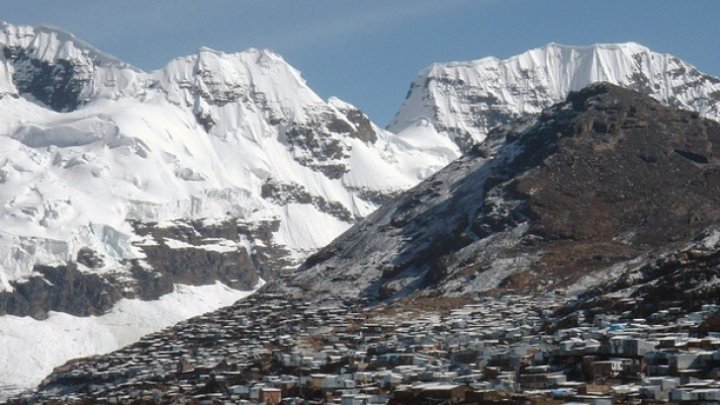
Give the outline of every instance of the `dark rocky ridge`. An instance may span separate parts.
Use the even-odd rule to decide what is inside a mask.
[[[344,296],[358,293],[369,300],[400,297],[423,289],[426,293],[459,294],[512,290],[537,291],[570,286],[587,276],[659,249],[671,249],[689,241],[720,218],[720,124],[699,117],[697,113],[672,109],[636,92],[608,84],[596,84],[569,95],[567,101],[547,109],[532,127],[492,134],[487,145],[477,147],[461,159],[377,211],[307,261],[298,276],[298,287],[318,290],[318,296]]]
[[[220,281],[233,288],[248,290],[257,284],[259,276],[271,281],[278,270],[291,265],[287,260],[288,252],[274,243],[271,233],[278,230],[279,222],[273,221],[257,224],[245,224],[232,219],[219,224],[205,225],[200,221],[180,222],[171,227],[159,227],[155,224],[133,223],[136,233],[153,239],[157,243],[140,246],[147,258],[143,261],[135,260],[127,261],[121,269],[110,269],[99,273],[87,270],[102,266],[103,258],[87,247],[80,249],[76,259],[61,266],[35,266],[35,275],[22,282],[12,282],[13,292],[0,292],[0,315],[30,316],[40,320],[46,318],[49,311],[59,311],[78,316],[99,315],[109,310],[121,298],[135,298],[151,300],[173,291],[173,284],[204,285]],[[216,238],[239,242],[241,238],[262,241],[262,246],[256,246],[251,253],[241,247],[234,251],[224,252],[202,249],[203,245],[212,244]],[[170,248],[164,238],[173,239],[194,246],[183,248]]]
[[[302,165],[322,173],[330,179],[339,179],[350,169],[345,161],[350,157],[351,148],[341,140],[345,138],[356,138],[367,144],[371,144],[377,141],[377,136],[368,117],[356,109],[349,109],[341,111],[345,115],[346,121],[329,112],[317,114],[310,113],[314,120],[307,123],[284,123],[282,135],[296,161]]]

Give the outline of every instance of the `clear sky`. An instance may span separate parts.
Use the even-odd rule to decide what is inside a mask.
[[[575,45],[635,41],[661,52],[672,53],[710,74],[720,75],[720,0],[605,0],[601,1],[575,0],[132,0],[103,1],[86,0],[0,0],[0,19],[17,24],[50,24],[66,29],[99,48],[145,70],[160,68],[174,57],[190,54],[203,45],[231,53],[251,47],[272,49],[301,71],[310,86],[324,98],[334,95],[361,108],[378,124],[385,125],[400,107],[410,83],[421,69],[435,62],[478,59],[487,56],[505,58],[551,42]]]

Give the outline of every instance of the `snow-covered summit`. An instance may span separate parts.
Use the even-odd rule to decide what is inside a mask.
[[[115,57],[101,51],[70,33],[60,28],[47,25],[34,26],[22,25],[14,25],[0,20],[0,44],[12,48],[24,48],[30,56],[42,61],[49,62],[64,60],[85,63],[90,60],[101,66],[115,65],[131,67],[128,64]]]
[[[654,52],[640,44],[629,42],[620,44],[599,44],[588,46],[570,46],[554,43],[502,60],[492,57],[466,62],[435,64],[421,71],[411,87],[404,105],[387,128],[396,133],[411,130],[430,121],[436,132],[451,139],[465,150],[475,143],[483,140],[490,129],[521,117],[538,113],[544,108],[561,100],[571,91],[578,90],[591,83],[604,81],[638,90],[672,106],[696,111],[707,118],[720,119],[720,79],[701,73],[693,66],[671,55]]]
[[[250,49],[241,52],[229,54],[207,48],[202,48],[192,55],[174,59],[164,68],[152,74],[153,79],[158,80],[161,87],[166,90],[171,101],[179,103],[196,103],[195,96],[199,95],[208,104],[223,105],[236,101],[242,101],[246,103],[260,103],[273,110],[266,112],[279,119],[304,119],[304,107],[309,104],[321,104],[325,102],[309,88],[298,71],[291,66],[280,56],[268,50]]]
[[[456,151],[417,147],[378,127],[354,106],[336,99],[325,101],[309,88],[299,72],[273,51],[254,49],[229,54],[203,47],[192,55],[176,58],[157,71],[145,72],[110,57],[61,30],[2,24],[0,80],[7,96],[0,98],[0,134],[2,169],[0,224],[2,228],[0,289],[13,290],[12,283],[32,276],[34,265],[63,263],[76,257],[77,251],[88,247],[105,257],[105,267],[114,268],[127,259],[143,259],[143,249],[133,245],[134,230],[128,221],[161,223],[180,220],[222,221],[231,218],[246,222],[279,221],[272,242],[289,250],[297,260],[325,244],[388,198],[448,163]],[[252,252],[254,240],[246,247]]]

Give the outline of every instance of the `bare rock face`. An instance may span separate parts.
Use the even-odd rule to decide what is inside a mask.
[[[566,101],[545,110],[532,126],[491,134],[486,142],[418,186],[396,198],[309,259],[298,274],[299,287],[319,291],[320,296],[348,297],[355,293],[370,300],[397,298],[418,292],[449,295],[514,290],[540,292],[598,282],[636,258],[664,249],[673,249],[692,240],[709,226],[720,222],[720,158],[720,125],[695,113],[665,107],[652,98],[609,84],[596,84],[569,95]]]
[[[47,266],[36,266],[35,271],[41,276],[35,276],[24,282],[14,283],[14,291],[10,292],[4,291],[0,293],[0,314],[7,314],[19,316],[31,316],[37,319],[46,319],[48,311],[61,311],[83,316],[98,315],[110,309],[115,302],[123,297],[122,288],[118,285],[111,285],[109,277],[95,274],[89,274],[79,271],[75,262],[62,266],[53,267]]]
[[[0,315],[32,316],[37,319],[45,319],[49,311],[59,311],[78,316],[100,315],[111,309],[116,302],[123,298],[138,298],[150,301],[173,291],[174,284],[205,285],[219,281],[235,289],[249,290],[256,286],[260,277],[271,280],[278,268],[286,267],[288,252],[281,246],[274,244],[272,234],[280,226],[278,221],[255,224],[242,223],[235,220],[229,220],[218,224],[207,225],[198,221],[161,227],[156,224],[134,223],[135,231],[152,242],[139,245],[145,255],[145,260],[130,260],[119,271],[94,272],[95,268],[102,266],[102,257],[88,247],[80,249],[75,260],[59,266],[35,266],[35,275],[26,280],[12,283],[13,291],[0,291]],[[237,245],[242,238],[263,241],[262,245],[250,251]],[[229,248],[217,245],[218,240],[232,244]]]
[[[85,247],[78,250],[76,261],[84,265],[89,268],[99,268],[103,267],[104,263],[102,256],[90,248]]]
[[[54,63],[31,58],[24,49],[17,47],[2,47],[4,57],[16,66],[17,72],[14,78],[19,91],[31,95],[56,111],[72,111],[82,102],[81,93],[84,88],[93,77],[87,74],[88,66],[80,65],[67,60],[61,60]]]

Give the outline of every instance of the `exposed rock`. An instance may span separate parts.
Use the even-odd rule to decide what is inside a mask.
[[[15,72],[13,80],[20,93],[30,94],[36,99],[56,111],[72,111],[82,103],[81,94],[83,89],[92,78],[91,66],[81,66],[67,60],[59,60],[53,63],[31,58],[23,48],[5,46],[2,53],[15,67]]]
[[[202,221],[176,222],[173,226],[161,227],[151,223],[133,223],[136,233],[153,241],[138,245],[146,255],[145,259],[129,261],[115,269],[104,269],[99,273],[82,271],[78,263],[93,270],[104,267],[104,260],[88,247],[78,250],[77,261],[58,266],[35,266],[34,273],[28,280],[12,282],[13,291],[0,291],[0,315],[31,316],[37,319],[45,319],[49,311],[59,311],[78,316],[100,315],[109,310],[121,298],[136,298],[151,300],[173,291],[174,284],[204,285],[219,281],[233,288],[244,290],[252,289],[258,282],[260,276],[269,281],[282,274],[282,270],[293,264],[289,259],[289,251],[274,242],[272,233],[278,231],[279,221],[270,221],[253,224],[241,223],[233,218],[220,223],[206,224]],[[254,246],[251,252],[247,250],[245,243]],[[226,245],[216,245],[220,241]]]
[[[285,129],[283,135],[295,160],[301,164],[321,172],[331,179],[338,179],[350,170],[346,160],[350,157],[351,145],[343,140],[350,138],[356,138],[367,144],[374,144],[378,139],[374,127],[366,115],[358,110],[344,104],[339,110],[342,114],[326,111],[306,111],[312,119],[306,123],[288,125]]]
[[[339,220],[351,223],[357,219],[354,215],[341,204],[337,202],[328,201],[322,197],[309,194],[303,186],[296,184],[283,184],[276,182],[269,178],[261,189],[262,197],[281,205],[285,205],[292,203],[311,204],[319,210],[333,216]]]
[[[93,250],[84,246],[83,248],[79,249],[76,258],[76,262],[84,265],[90,268],[100,268],[104,266],[104,262],[102,256]]]
[[[110,309],[115,302],[124,296],[123,282],[114,275],[102,275],[80,272],[74,262],[64,266],[51,267],[47,266],[35,266],[35,272],[39,274],[24,282],[12,282],[14,291],[10,292],[4,291],[0,293],[0,315],[8,314],[18,316],[31,316],[37,319],[46,319],[48,311],[59,311],[81,316],[99,315]]]
[[[379,206],[384,204],[394,198],[398,196],[401,192],[397,191],[393,192],[383,192],[375,190],[364,188],[355,188],[349,187],[350,190],[357,194],[360,198],[364,200],[369,201]]]
[[[317,126],[312,124],[307,126],[296,125],[285,130],[284,135],[296,161],[301,164],[321,172],[331,179],[338,179],[350,169],[343,164],[337,163],[338,160],[343,160],[349,158],[349,153],[346,147],[337,139],[319,134]]]

